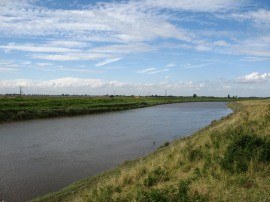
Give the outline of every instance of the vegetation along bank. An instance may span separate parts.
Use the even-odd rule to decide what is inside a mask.
[[[124,110],[151,106],[161,104],[185,102],[199,102],[220,101],[224,101],[233,100],[234,98],[197,97],[185,97],[163,96],[151,96],[147,97],[131,96],[127,96],[119,97],[121,96],[85,97],[54,97],[50,96],[46,97],[41,97],[21,96],[13,97],[4,96],[0,98],[0,122],[19,120],[56,117],[71,116],[104,112]]]
[[[269,201],[270,195],[270,100],[253,100],[248,101],[240,101],[228,103],[236,112],[218,121],[214,121],[207,127],[190,136],[174,141],[170,143],[166,143],[154,152],[144,157],[131,161],[126,161],[114,169],[103,173],[94,177],[79,181],[60,191],[33,200],[34,202],[67,201],[98,201],[103,202],[108,201],[171,202],[178,201],[182,202],[197,201]]]

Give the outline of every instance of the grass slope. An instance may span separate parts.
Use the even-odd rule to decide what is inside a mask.
[[[177,140],[169,144],[166,144],[155,152],[145,157],[132,161],[128,161],[113,170],[105,172],[97,176],[77,182],[59,192],[50,194],[32,201],[36,202],[45,201],[102,201],[141,201],[145,202],[180,201],[265,201],[270,201],[270,100],[263,100],[259,101],[243,101],[229,104],[237,111],[219,121],[213,121],[211,125],[199,131],[192,136]]]
[[[166,97],[134,97],[136,96],[118,97],[118,96],[113,98],[109,97],[41,97],[0,97],[0,122],[17,120],[21,120],[41,118],[57,117],[66,116],[71,116],[104,112],[124,110],[151,106],[160,104],[164,104],[180,102],[224,101],[232,100],[233,98],[230,99],[226,98],[200,97],[174,97],[170,96]]]

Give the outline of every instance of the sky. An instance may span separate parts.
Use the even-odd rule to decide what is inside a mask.
[[[270,0],[116,0],[112,1],[108,0],[0,0],[0,94],[18,93],[21,85],[24,94],[62,94],[79,95],[83,94],[92,95],[160,95],[191,96],[195,93],[199,96],[217,96],[224,97],[228,95],[242,97],[249,96],[270,97]]]

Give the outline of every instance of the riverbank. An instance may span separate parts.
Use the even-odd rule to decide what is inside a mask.
[[[112,97],[109,96],[97,97],[32,97],[28,96],[20,97],[0,97],[0,122],[14,121],[23,120],[58,117],[71,116],[116,111],[139,108],[152,106],[162,104],[176,103],[187,102],[208,102],[229,101],[236,100],[233,98],[226,98],[204,97],[178,97],[170,96],[166,97],[162,96],[160,97],[156,96],[142,97],[131,96],[119,97],[120,96]]]
[[[223,118],[219,121],[214,121],[207,127],[188,137],[177,140],[170,143],[166,143],[160,148],[148,156],[131,161],[125,162],[113,170],[105,172],[97,176],[86,179],[75,183],[59,192],[50,194],[32,201],[267,201],[270,197],[270,181],[269,177],[270,165],[270,100],[261,100],[259,101],[243,101],[229,104],[230,107],[237,110],[232,114]]]

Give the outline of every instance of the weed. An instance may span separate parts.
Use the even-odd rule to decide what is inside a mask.
[[[159,167],[158,168],[152,171],[147,178],[144,179],[144,184],[146,187],[150,187],[158,183],[158,182],[162,182],[167,181],[169,180],[168,173],[168,172],[163,169]]]
[[[232,142],[228,147],[226,151],[223,159],[221,162],[221,164],[224,169],[233,173],[243,172],[247,171],[250,161],[253,160],[260,162],[269,162],[270,160],[270,141],[265,138],[263,138],[253,135],[243,135],[232,141]]]
[[[250,179],[250,178],[245,176],[241,176],[238,180],[238,183],[241,187],[249,189],[247,188],[249,188],[253,187],[255,184],[254,180]]]
[[[213,120],[212,122],[211,120],[211,125],[213,125],[217,123],[217,120]]]
[[[180,202],[185,202],[189,201],[188,198],[189,184],[192,183],[188,180],[181,180],[178,187],[178,197]]]
[[[123,182],[124,180],[124,183],[125,185],[132,184],[133,180],[131,176],[125,176]]]
[[[264,122],[266,123],[270,122],[270,104],[268,104],[266,112],[264,118]]]
[[[161,149],[165,147],[169,146],[170,143],[168,142],[166,142],[160,146],[159,147],[158,149]]]
[[[150,187],[157,183],[158,182],[158,178],[154,176],[151,175],[149,176],[145,179],[144,180],[144,185],[148,187]]]
[[[114,189],[114,192],[121,193],[122,192],[122,188],[120,186],[116,186]]]
[[[104,202],[104,201],[108,202],[112,202],[114,201],[112,197],[113,193],[113,188],[110,186],[105,186],[98,189],[95,189],[93,192],[93,194],[94,198],[89,199],[89,202],[91,201]]]
[[[140,190],[137,192],[137,196],[136,200],[139,202],[166,202],[169,200],[166,197],[167,194],[166,193],[164,190],[155,189],[151,189],[146,191],[144,190]]]
[[[190,161],[200,160],[203,156],[203,153],[198,149],[193,149],[188,152],[188,157]]]
[[[199,168],[197,166],[194,170],[194,175],[196,178],[201,176],[201,173]]]
[[[218,149],[220,148],[220,135],[221,135],[220,131],[216,131],[212,133],[211,132],[210,136],[213,147],[213,148]]]
[[[205,202],[209,201],[208,197],[201,195],[199,192],[195,191],[194,196],[193,196],[191,201],[198,202]]]

